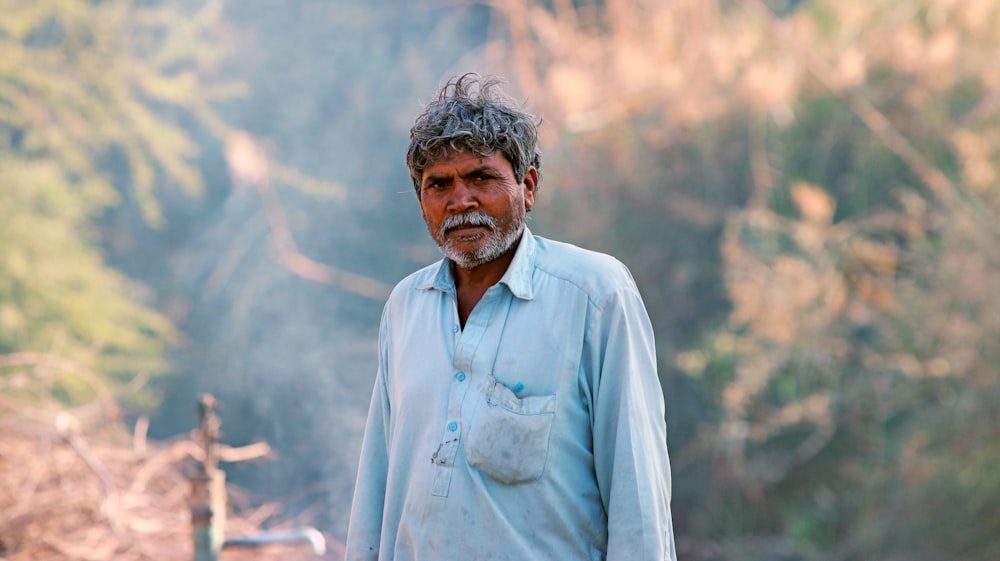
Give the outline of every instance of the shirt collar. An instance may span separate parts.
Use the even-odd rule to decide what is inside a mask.
[[[498,283],[506,285],[515,297],[526,300],[533,299],[532,279],[537,249],[537,243],[527,226],[525,226],[517,249],[507,270]],[[454,281],[451,270],[451,260],[446,257],[441,260],[435,275],[417,287],[422,290],[436,289],[440,291],[454,293],[455,289]]]

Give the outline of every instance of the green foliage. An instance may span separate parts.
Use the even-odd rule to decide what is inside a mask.
[[[84,380],[93,373],[119,386],[138,376],[162,371],[164,347],[177,336],[168,321],[148,307],[154,303],[149,292],[108,266],[100,249],[110,235],[128,234],[98,230],[96,225],[107,210],[121,203],[121,193],[136,201],[144,219],[154,227],[163,223],[156,192],[176,189],[193,196],[201,192],[201,180],[192,162],[199,149],[177,121],[182,114],[212,118],[210,102],[233,88],[205,86],[203,76],[219,62],[222,52],[206,34],[219,12],[219,2],[207,2],[194,14],[168,3],[142,7],[125,0],[82,2],[70,0],[0,0],[0,163],[4,184],[0,192],[0,353],[42,353],[76,362],[51,382],[51,390],[66,403],[77,402],[96,386]],[[126,170],[109,167],[109,154],[122,154]]]
[[[530,30],[516,37],[524,82],[548,103],[547,123],[556,123],[560,142],[583,145],[565,157],[581,170],[558,178],[556,188],[575,191],[557,200],[581,206],[566,221],[595,228],[592,237],[624,254],[646,294],[660,342],[681,346],[664,363],[696,381],[709,408],[677,421],[696,428],[689,440],[673,441],[679,485],[704,485],[677,520],[687,535],[745,546],[733,559],[752,559],[752,544],[777,535],[789,542],[797,559],[996,559],[999,517],[984,505],[1000,502],[995,465],[1000,465],[996,414],[1000,276],[998,214],[1000,210],[1000,68],[994,62],[1000,38],[1000,9],[995,2],[822,0],[801,3],[680,1],[656,5],[610,0],[585,11],[564,3],[536,8]],[[714,303],[715,281],[722,283],[729,308]],[[667,394],[668,411],[679,401],[689,396]],[[689,319],[679,327],[662,328],[686,314]],[[663,298],[679,289],[687,298]]]
[[[168,2],[154,7],[137,7],[125,0],[84,3],[69,0],[1,0],[0,9],[0,93],[0,140],[21,157],[53,159],[70,182],[100,174],[96,161],[109,149],[121,150],[129,163],[128,184],[147,221],[157,226],[163,219],[154,192],[163,183],[193,195],[201,191],[200,177],[191,162],[198,149],[182,127],[164,116],[166,107],[211,118],[209,102],[239,91],[232,84],[208,85],[202,77],[218,64],[222,50],[207,40],[208,27],[218,18],[220,2],[208,2],[193,15]]]
[[[792,538],[802,552],[827,551],[839,559],[866,559],[900,555],[915,559],[995,557],[996,518],[979,505],[999,499],[995,474],[982,466],[998,462],[996,421],[988,414],[997,389],[995,339],[1000,334],[995,297],[1000,286],[1000,265],[991,249],[1000,239],[993,217],[997,211],[995,182],[998,159],[997,111],[981,112],[997,94],[996,74],[947,45],[982,47],[962,8],[911,2],[936,14],[918,25],[896,22],[927,55],[926,68],[880,54],[877,46],[896,7],[862,9],[853,45],[869,56],[867,80],[857,89],[802,90],[795,104],[796,120],[767,129],[766,157],[780,173],[766,209],[750,209],[728,215],[726,280],[733,304],[732,324],[713,337],[738,338],[731,382],[723,391],[725,422],[710,431],[725,442],[726,435],[739,434],[740,447],[719,447],[734,480],[751,489],[762,485],[769,500],[757,505],[756,523],[749,533],[774,532],[771,514],[781,513],[779,531]],[[967,410],[958,424],[955,401],[940,398],[958,390]],[[976,107],[988,121],[972,123],[962,117]],[[845,4],[829,10],[842,10],[836,24],[844,27]],[[949,59],[956,69],[945,70],[937,56]],[[1000,22],[994,10],[987,21]]]
[[[8,158],[0,160],[7,188],[0,190],[0,353],[32,351],[72,357],[121,382],[141,373],[155,373],[163,368],[161,352],[172,336],[172,329],[164,319],[139,303],[142,295],[140,288],[105,266],[96,244],[96,234],[89,224],[93,215],[115,199],[115,193],[108,184],[97,179],[72,185],[66,182],[57,164],[50,161]],[[86,389],[66,376],[58,380],[65,402],[75,402]]]

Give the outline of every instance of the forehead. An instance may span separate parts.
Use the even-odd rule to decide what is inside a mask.
[[[503,171],[513,172],[513,167],[501,151],[495,151],[487,155],[481,155],[470,151],[448,152],[438,158],[423,171],[422,178],[431,175],[462,173],[469,170],[488,167]]]

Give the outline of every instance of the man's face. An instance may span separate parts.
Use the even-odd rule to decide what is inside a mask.
[[[483,157],[471,152],[460,152],[439,160],[423,171],[419,195],[421,210],[431,236],[447,256],[463,269],[471,269],[494,260],[509,250],[519,238],[524,228],[526,211],[533,206],[538,171],[531,167],[523,181],[518,183],[510,163],[499,151]]]

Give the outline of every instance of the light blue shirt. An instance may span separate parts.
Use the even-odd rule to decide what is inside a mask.
[[[534,236],[527,229],[503,278],[485,293],[461,330],[450,263],[446,258],[407,277],[394,288],[383,311],[379,340],[379,365],[365,433],[347,541],[347,561],[659,561],[676,560],[670,510],[671,478],[666,444],[663,397],[657,374],[652,328],[633,279],[625,266],[610,256]]]

